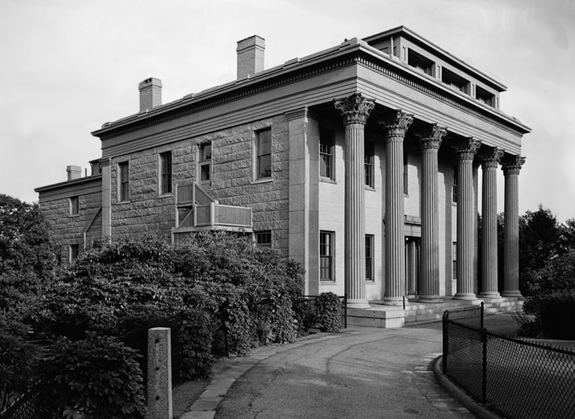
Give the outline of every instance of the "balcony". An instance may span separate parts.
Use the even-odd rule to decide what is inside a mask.
[[[242,207],[226,205],[222,205],[211,197],[197,183],[182,185],[176,185],[176,225],[172,230],[173,241],[177,241],[190,233],[208,230],[222,230],[248,233],[252,233],[252,209],[248,207]]]

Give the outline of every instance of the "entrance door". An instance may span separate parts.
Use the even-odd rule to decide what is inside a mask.
[[[420,266],[420,237],[412,237],[406,236],[405,241],[405,261],[406,265],[405,269],[406,275],[406,288],[408,297],[419,295],[418,282],[419,284]]]

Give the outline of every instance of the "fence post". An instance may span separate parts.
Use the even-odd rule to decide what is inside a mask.
[[[487,332],[485,328],[481,328],[481,335],[483,348],[482,371],[482,404],[486,406],[487,394]]]
[[[480,327],[482,331],[484,328],[484,303],[482,300],[481,305],[480,316],[481,314],[480,323]]]
[[[442,365],[443,373],[445,374],[447,370],[448,352],[449,345],[448,342],[449,338],[448,327],[448,323],[449,311],[445,309],[442,320],[443,342],[443,354]]]
[[[148,334],[148,419],[172,419],[173,414],[172,399],[171,343],[171,334],[170,328],[163,328],[159,327],[149,329]]]

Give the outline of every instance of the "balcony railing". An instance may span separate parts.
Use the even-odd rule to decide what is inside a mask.
[[[248,207],[242,207],[226,205],[221,205],[218,201],[213,199],[201,188],[196,184],[190,184],[186,185],[178,185],[176,189],[176,225],[173,231],[175,235],[197,230],[216,229],[233,230],[250,232],[252,228],[252,209]]]

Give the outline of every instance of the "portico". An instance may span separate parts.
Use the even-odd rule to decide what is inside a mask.
[[[440,233],[440,218],[446,218],[439,210],[439,180],[440,176],[438,156],[444,138],[448,136],[455,169],[457,202],[453,204],[456,222],[451,232],[457,247],[454,299],[472,302],[480,298],[492,300],[500,299],[502,294],[508,297],[522,297],[518,290],[517,269],[517,227],[506,227],[505,256],[506,273],[504,290],[498,289],[497,266],[497,168],[504,155],[503,169],[506,181],[505,198],[505,215],[508,222],[519,222],[512,212],[516,209],[518,176],[524,158],[505,154],[503,150],[471,137],[466,137],[438,123],[422,121],[408,111],[400,109],[391,110],[377,105],[375,101],[358,92],[349,96],[334,99],[334,106],[341,116],[344,128],[345,192],[344,196],[345,244],[344,262],[345,270],[345,290],[351,308],[368,308],[365,273],[365,172],[365,132],[367,121],[373,113],[380,128],[379,137],[385,148],[382,164],[384,217],[382,221],[384,230],[381,304],[401,307],[407,302],[444,304],[447,294],[439,292],[451,279],[452,272],[445,268],[441,269],[440,254],[444,257],[450,244]],[[406,231],[404,144],[407,135],[419,144],[418,167],[420,175],[419,200],[420,246],[416,252],[413,240],[406,246]],[[482,168],[482,200],[483,238],[482,278],[477,278],[477,204],[478,200],[477,181],[473,167],[480,164]],[[408,293],[417,294],[416,298],[406,299]],[[406,258],[406,254],[420,256]],[[419,266],[407,266],[416,262]],[[444,185],[443,200],[446,194]]]

